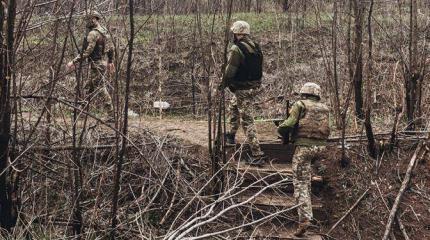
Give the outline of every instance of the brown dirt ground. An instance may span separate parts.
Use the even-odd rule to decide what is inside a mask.
[[[154,132],[162,135],[167,134],[184,141],[189,144],[202,146],[206,147],[208,144],[208,124],[206,120],[198,120],[190,118],[177,118],[167,117],[160,120],[158,117],[143,116],[134,118],[130,121],[130,129],[134,129],[147,128]],[[276,127],[272,122],[262,122],[256,121],[257,130],[259,139],[262,142],[269,142],[277,140]],[[245,140],[243,131],[240,129],[238,133],[237,139],[240,143]]]
[[[409,146],[402,146],[394,152],[386,155],[382,162],[379,174],[374,173],[374,162],[366,157],[365,150],[361,145],[348,151],[351,159],[351,166],[345,169],[339,167],[340,151],[336,146],[329,147],[327,151],[321,156],[327,169],[324,175],[326,183],[326,188],[323,193],[324,202],[330,218],[328,225],[321,231],[325,231],[348,211],[351,206],[364,191],[370,186],[371,190],[368,195],[350,215],[333,231],[332,236],[338,239],[381,239],[389,212],[382,199],[386,201],[392,201],[396,197],[401,183],[398,179],[403,177],[407,166],[416,146],[414,143]],[[417,194],[412,191],[418,189],[425,194],[430,178],[429,160],[425,157],[420,163],[415,170],[413,179],[408,190],[405,194],[399,212],[408,233],[412,239],[430,239],[430,222],[428,203],[428,198],[424,195]],[[156,117],[143,116],[136,118],[132,118],[130,122],[130,129],[138,130],[143,128],[149,129],[155,133],[163,135],[168,134],[181,140],[192,147],[198,147],[201,154],[207,150],[207,134],[208,130],[207,121],[190,118],[167,117],[160,120]],[[276,128],[271,122],[256,122],[260,142],[277,141]],[[396,222],[393,226],[395,236],[399,239],[403,239]],[[238,141],[244,141],[243,131],[238,132]],[[378,183],[379,191],[374,183]]]

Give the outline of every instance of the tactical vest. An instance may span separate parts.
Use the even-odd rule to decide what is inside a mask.
[[[106,42],[106,38],[104,34],[100,31],[97,29],[93,29],[90,31],[97,31],[99,34],[99,36],[97,40],[96,39],[96,44],[93,51],[89,56],[88,58],[89,62],[96,62],[102,60],[103,57],[105,53]],[[84,42],[84,49],[86,49],[87,48],[89,44],[87,38],[88,37],[85,37]]]
[[[259,45],[256,43],[254,43],[254,46],[250,43],[246,41],[240,41],[235,44],[240,49],[244,56],[244,59],[238,68],[236,75],[234,79],[237,82],[261,82],[263,74],[262,67],[263,69],[263,55]],[[247,48],[249,47],[253,50],[251,51]]]
[[[310,100],[301,100],[301,101],[305,107],[304,112],[301,113],[301,117],[299,121],[298,125],[294,134],[294,138],[306,138],[322,140],[327,140],[330,134],[329,121],[329,110],[327,106],[323,103],[317,102]]]

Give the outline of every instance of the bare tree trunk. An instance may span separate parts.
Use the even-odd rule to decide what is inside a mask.
[[[364,8],[364,4],[359,0],[353,0],[354,5],[353,9],[354,9],[355,24],[354,57],[353,59],[355,64],[354,81],[355,105],[356,115],[358,119],[363,119],[364,115],[363,110],[363,96],[362,92],[363,78],[363,51],[362,47],[363,37],[363,28]]]
[[[282,0],[282,8],[284,12],[287,12],[288,11],[290,6],[289,1],[290,0]]]
[[[124,119],[122,133],[122,143],[121,150],[118,157],[116,165],[116,172],[114,182],[114,187],[112,203],[111,222],[111,230],[110,237],[112,240],[115,239],[116,229],[118,220],[117,219],[118,197],[119,193],[119,189],[121,181],[122,166],[123,166],[125,152],[127,147],[127,138],[126,140],[128,129],[128,118],[129,100],[130,92],[131,72],[133,51],[133,47],[135,31],[134,24],[134,0],[129,0],[129,7],[130,29],[130,37],[128,47],[128,54],[126,76],[125,100],[124,111],[123,115]]]
[[[348,65],[349,81],[351,82],[351,86],[348,91],[347,99],[345,101],[344,107],[342,111],[341,117],[342,123],[342,129],[341,133],[342,137],[342,144],[341,159],[340,161],[342,166],[344,167],[348,166],[350,161],[347,157],[346,152],[345,139],[347,124],[347,115],[350,101],[350,97],[353,87],[353,75],[352,50],[352,43],[351,36],[352,28],[351,30],[352,18],[352,0],[350,0],[349,3],[348,25],[347,36],[347,49]]]
[[[73,232],[77,240],[81,239],[81,234],[83,230],[83,224],[81,200],[82,196],[81,194],[82,190],[82,169],[80,156],[78,148],[79,144],[78,133],[78,122],[80,113],[77,108],[74,108],[73,113],[72,141],[73,150],[72,153],[72,157],[73,165],[71,170],[71,182],[73,190],[73,194],[72,205],[73,205],[72,216],[73,223],[72,224]],[[74,103],[74,107],[78,106],[79,101],[81,98],[81,86],[83,81],[82,74],[82,61],[78,68],[75,72],[76,76],[75,96]],[[81,136],[83,136],[87,119],[87,115],[85,117],[81,132]],[[73,15],[74,10],[74,6],[72,6],[69,17],[71,19]],[[91,99],[85,107],[86,110],[89,110]],[[84,50],[83,45],[80,53]],[[76,46],[77,46],[75,39],[73,39]]]
[[[368,32],[369,40],[368,38],[369,43],[368,56],[369,56],[367,84],[366,101],[367,105],[364,126],[365,124],[366,133],[368,140],[368,147],[369,155],[373,158],[377,158],[378,150],[377,146],[373,132],[371,121],[371,109],[372,101],[371,101],[373,68],[373,57],[372,53],[373,47],[372,28],[371,23],[374,0],[370,0],[370,5],[368,19]]]
[[[340,108],[339,86],[338,74],[337,45],[338,33],[337,29],[338,25],[338,1],[334,0],[334,7],[333,5],[334,13],[332,27],[332,45],[333,67],[333,73],[334,89],[335,93],[334,100],[334,112],[335,122],[338,129],[341,129]]]
[[[195,12],[194,22],[193,27],[193,44],[191,70],[191,81],[192,101],[192,111],[194,116],[196,116],[196,78],[195,80],[196,71],[195,73],[196,66],[197,48],[196,43],[197,39],[196,39],[198,23],[197,25],[198,18],[197,13],[197,6],[198,2],[196,1],[194,6]]]
[[[406,103],[406,113],[408,121],[408,130],[412,130],[415,129],[415,115],[417,100],[417,90],[418,82],[421,77],[418,68],[418,60],[417,62],[418,54],[418,33],[417,10],[417,4],[416,0],[411,0],[410,5],[410,23],[409,46],[409,69],[405,71]]]
[[[16,200],[18,193],[11,190],[17,190],[17,186],[12,186],[11,183],[8,160],[9,160],[9,145],[11,129],[11,108],[10,95],[11,79],[13,78],[14,54],[14,29],[16,13],[16,0],[9,0],[7,12],[6,33],[6,46],[3,45],[4,35],[3,23],[5,18],[5,10],[3,4],[0,4],[0,24],[2,25],[0,28],[0,44],[3,46],[0,55],[1,59],[0,66],[0,79],[2,79],[0,98],[0,170],[0,227],[8,231],[16,225],[17,217]]]
[[[262,11],[262,1],[257,0],[256,5],[256,11],[257,13],[261,13]]]
[[[214,195],[218,198],[218,194],[222,191],[224,183],[224,179],[223,174],[219,172],[221,168],[221,160],[225,161],[225,141],[224,137],[225,131],[225,90],[223,89],[218,95],[219,99],[218,112],[215,114],[218,114],[216,120],[216,134],[214,146],[214,152],[212,160],[212,173],[215,177],[214,190]],[[227,56],[229,37],[228,39],[229,31],[229,24],[230,24],[234,0],[230,0],[228,9],[225,29],[224,50],[224,63],[222,68],[223,74],[227,63]]]
[[[72,224],[74,235],[77,236],[77,239],[81,239],[81,235],[83,227],[82,222],[81,192],[82,191],[81,166],[80,156],[78,148],[79,143],[78,140],[78,128],[79,112],[76,107],[73,111],[72,143],[73,147],[72,155],[73,163],[72,170],[72,174],[71,178],[73,179],[72,183],[73,189],[73,224]],[[76,78],[75,97],[74,106],[77,106],[81,96],[81,89],[80,89],[82,81],[82,63],[81,63],[76,74]],[[83,126],[82,132],[83,134],[85,126]],[[89,105],[87,105],[88,110],[89,109]]]

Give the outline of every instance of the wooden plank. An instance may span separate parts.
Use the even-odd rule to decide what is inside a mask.
[[[262,193],[254,198],[250,203],[257,205],[270,206],[283,207],[287,208],[295,206],[295,201],[294,197],[285,195],[279,195],[272,193]],[[243,193],[234,199],[238,202],[244,202],[254,195],[251,193]],[[320,203],[318,199],[312,200],[313,204],[312,205],[314,209],[320,209],[324,206]]]
[[[252,237],[260,239],[272,238],[279,239],[284,239],[297,240],[301,239],[312,240],[323,240],[323,239],[320,235],[314,234],[310,232],[305,235],[307,236],[300,237],[296,237],[295,238],[294,233],[296,229],[294,226],[284,227],[278,227],[263,225],[264,226],[260,226],[252,233]]]
[[[260,145],[261,149],[266,155],[271,162],[276,163],[288,163],[292,162],[292,160],[294,153],[294,145],[290,144],[286,145],[279,143],[261,143]],[[243,160],[250,154],[250,150],[248,144],[238,144],[235,146],[228,146],[228,150],[227,152],[229,156],[233,156],[237,160]]]
[[[229,165],[233,168],[243,172],[247,171],[260,172],[274,173],[275,172],[282,174],[282,173],[286,173],[290,175],[292,175],[292,168],[291,164],[268,163],[265,164],[260,167],[256,166],[249,165],[244,162],[233,162]]]
[[[236,172],[236,171],[241,173],[245,175],[251,175],[255,176],[264,177],[269,175],[275,173],[284,178],[292,178],[293,173],[291,164],[271,163],[267,163],[261,166],[261,167],[249,165],[244,162],[230,162],[227,170]],[[312,178],[312,182],[322,182],[324,178],[315,174]]]

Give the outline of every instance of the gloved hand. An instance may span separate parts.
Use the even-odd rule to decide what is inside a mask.
[[[283,143],[283,144],[287,144],[291,141],[289,141],[290,135],[289,137],[290,133],[290,130],[284,127],[278,127],[277,131],[280,136],[281,136]]]
[[[222,83],[218,86],[218,89],[217,87],[218,91],[220,91],[224,90],[226,86],[224,85],[226,84]]]
[[[273,122],[277,128],[278,126],[279,128],[280,123],[281,125],[282,120],[274,120]]]

